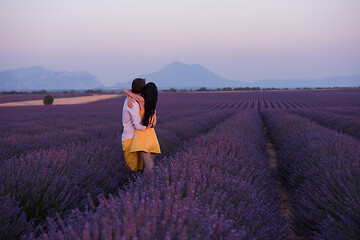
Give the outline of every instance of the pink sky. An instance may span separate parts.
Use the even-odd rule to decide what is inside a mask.
[[[171,62],[178,61],[189,64],[197,63],[202,65],[220,76],[236,80],[253,81],[268,78],[315,78],[338,75],[350,75],[360,73],[360,0],[291,0],[213,1],[209,0],[157,1],[123,1],[107,0],[101,1],[79,0],[75,1],[21,0],[0,1],[0,70],[40,65],[55,71],[67,70],[72,71],[88,71],[98,76],[99,80],[107,85],[128,81],[136,76],[156,71]]]

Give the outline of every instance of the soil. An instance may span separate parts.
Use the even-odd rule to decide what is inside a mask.
[[[294,225],[291,207],[290,195],[288,191],[287,190],[285,181],[281,178],[280,174],[277,174],[277,185],[279,192],[280,213],[286,220],[286,224],[288,228],[289,236],[290,239],[298,240],[303,239],[296,235],[294,231],[295,227]],[[266,143],[267,153],[268,154],[270,167],[276,172],[278,173],[277,161],[275,148],[274,147],[268,135],[266,127],[264,127],[264,131],[266,139]]]

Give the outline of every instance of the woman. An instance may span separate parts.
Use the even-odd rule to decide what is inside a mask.
[[[145,85],[141,96],[133,93],[129,89],[123,90],[125,94],[134,99],[139,103],[140,110],[140,114],[142,121],[142,125],[149,127],[143,131],[139,130],[136,130],[130,148],[130,152],[137,152],[145,165],[145,170],[146,172],[151,170],[153,166],[153,162],[157,154],[161,153],[159,144],[154,128],[156,124],[156,108],[158,93],[157,86],[152,82],[150,82]]]

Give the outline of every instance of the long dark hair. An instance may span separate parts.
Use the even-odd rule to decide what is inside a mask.
[[[145,109],[144,115],[142,121],[142,125],[147,126],[148,126],[152,119],[155,113],[158,95],[158,90],[155,84],[156,83],[150,82],[148,83],[147,83],[143,89],[142,93],[142,97],[143,95],[145,101],[144,105]]]

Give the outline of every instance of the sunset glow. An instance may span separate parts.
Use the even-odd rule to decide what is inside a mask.
[[[68,0],[56,1],[36,0],[32,1],[16,0],[0,1],[0,71],[9,69],[39,65],[53,70],[88,71],[97,76],[101,82],[109,86],[119,82],[125,82],[136,76],[156,71],[172,61],[180,61],[188,64],[199,63],[223,77],[236,80],[253,81],[268,78],[314,78],[330,76],[359,74],[360,70],[360,14],[360,1],[352,0],[320,0],[316,1],[304,0],[284,1],[286,0],[224,1],[187,0],[179,1],[116,1],[112,0],[98,1],[72,1]]]

